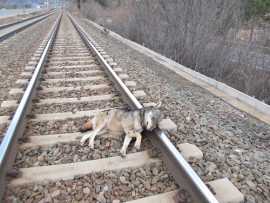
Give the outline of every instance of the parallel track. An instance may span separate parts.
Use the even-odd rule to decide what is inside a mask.
[[[81,135],[78,131],[78,127],[101,110],[109,108],[128,106],[132,109],[143,108],[135,96],[142,96],[141,91],[131,93],[126,86],[135,85],[128,80],[128,76],[121,74],[121,70],[116,67],[116,63],[94,42],[71,17],[74,28],[64,12],[63,19],[59,18],[47,42],[43,42],[42,52],[38,51],[33,60],[37,61],[26,67],[26,71],[22,75],[22,79],[18,81],[18,88],[11,91],[14,101],[6,101],[2,103],[2,108],[6,108],[12,111],[17,108],[0,148],[1,177],[0,182],[1,199],[5,190],[4,200],[7,201],[38,202],[42,199],[49,202],[50,198],[57,198],[61,201],[85,200],[90,201],[94,198],[103,203],[105,198],[110,202],[115,199],[123,201],[131,200],[177,189],[176,183],[182,189],[187,191],[192,198],[188,197],[187,201],[202,202],[218,202],[212,194],[187,163],[160,129],[156,129],[152,132],[144,132],[148,139],[143,138],[141,153],[129,148],[127,158],[123,159],[117,155],[122,143],[121,138],[111,138],[108,134],[97,138],[94,151],[89,150],[87,146],[80,147],[78,141]],[[153,146],[162,154],[161,160],[166,164],[166,168],[159,158],[149,158],[146,151]],[[153,177],[155,173],[158,180],[151,180],[151,185],[147,182],[149,177]],[[9,122],[8,116],[1,117],[1,123]],[[7,181],[7,174],[11,177],[21,175],[21,177]],[[19,99],[22,95],[18,109],[15,99]],[[68,194],[60,191],[60,188],[69,190]],[[119,187],[119,192],[113,191],[114,187]],[[80,32],[81,36],[75,32],[74,27]],[[17,139],[24,143],[19,144]],[[26,86],[26,91],[21,90]],[[175,177],[174,181],[170,173]],[[74,183],[78,184],[73,187]]]
[[[20,21],[18,21],[11,23],[0,26],[0,41],[2,41],[25,29],[41,21],[54,14],[56,12],[52,12],[52,13],[40,15],[41,16],[36,16],[31,18]]]
[[[46,15],[48,14],[42,14],[40,15],[28,18],[21,20],[16,21],[9,23],[1,25],[0,26],[0,30],[11,26],[25,22],[33,19],[38,18],[42,16]]]

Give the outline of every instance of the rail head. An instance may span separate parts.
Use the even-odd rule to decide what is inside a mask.
[[[125,103],[127,103],[130,107],[132,109],[138,109],[142,108],[142,106],[130,91],[118,76],[110,66],[107,62],[101,55],[89,39],[85,33],[85,32],[81,26],[68,14],[73,24],[80,34],[81,36],[84,40],[89,48],[95,53],[98,58],[98,59],[105,71],[108,75],[113,83],[115,87],[121,94],[121,96]]]
[[[23,136],[24,128],[25,130],[27,120],[26,117],[30,111],[32,106],[32,100],[35,96],[36,88],[39,84],[39,79],[42,73],[48,52],[52,44],[57,32],[61,20],[62,12],[58,19],[46,45],[38,63],[31,79],[23,96],[21,101],[11,122],[0,146],[0,201],[2,200],[6,185],[8,181],[6,177],[7,172],[11,170],[16,156],[19,145],[18,139]]]
[[[219,203],[215,197],[190,166],[181,155],[179,152],[166,136],[163,131],[159,129],[156,129],[151,132],[147,131],[144,132],[147,136],[152,144],[161,151],[162,155],[161,159],[162,159],[174,177],[180,188],[181,189],[185,189],[189,193],[192,198],[194,202],[201,203]],[[102,65],[104,69],[107,73],[114,84],[115,88],[120,92],[123,99],[132,109],[138,109],[142,108],[142,106],[117,75],[106,61],[100,54],[91,42],[85,33],[82,27],[74,20],[70,14],[68,15],[75,27],[81,35],[90,49],[94,51]]]

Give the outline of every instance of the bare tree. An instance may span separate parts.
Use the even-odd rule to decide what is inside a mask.
[[[247,94],[252,95],[259,99],[263,99],[269,102],[270,94],[269,88],[270,84],[268,66],[258,69],[256,60],[262,56],[254,55],[255,46],[252,44],[246,47],[227,40],[234,39],[243,21],[244,14],[243,5],[241,0],[191,0],[184,1],[174,0],[126,0],[118,7],[102,9],[98,7],[93,0],[87,0],[87,4],[82,12],[91,19],[116,32],[122,36],[145,46],[180,63],[185,66],[213,78],[225,83]],[[107,22],[106,18],[111,18],[112,22]],[[263,34],[266,42],[270,41]]]
[[[131,6],[127,7],[128,12],[128,16],[124,16],[116,22],[112,27],[115,31],[128,38],[146,46],[168,57],[173,59],[186,66],[195,70],[205,73],[213,68],[222,67],[225,62],[223,56],[225,51],[224,49],[225,41],[231,28],[237,29],[241,21],[242,10],[238,1],[208,0],[192,0],[188,1],[162,0],[156,1],[144,0],[142,1],[134,1]]]
[[[87,0],[82,4],[83,6],[81,8],[81,14],[85,17],[94,21],[95,21],[102,16],[103,12],[103,10],[102,10],[100,5],[98,4],[93,0]]]

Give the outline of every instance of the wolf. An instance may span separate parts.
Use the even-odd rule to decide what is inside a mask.
[[[144,129],[151,131],[163,120],[164,114],[160,107],[161,107],[162,102],[158,102],[156,106],[142,108],[137,110],[119,109],[119,108],[107,110],[100,112],[90,120],[78,129],[82,132],[92,130],[89,134],[85,134],[80,141],[82,147],[84,143],[89,137],[89,147],[93,149],[94,147],[94,140],[96,136],[102,134],[107,133],[111,135],[116,135],[120,136],[125,135],[124,143],[120,151],[121,157],[126,157],[126,151],[129,144],[132,138],[136,138],[135,147],[138,151],[140,148],[142,138],[141,133]]]

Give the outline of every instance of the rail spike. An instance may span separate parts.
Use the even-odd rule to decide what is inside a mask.
[[[206,183],[206,185],[213,194],[214,195],[216,195],[216,193],[212,187],[211,186],[211,185]]]
[[[28,118],[36,118],[35,114],[31,113],[26,116]]]
[[[15,168],[10,170],[6,173],[7,178],[16,178],[20,177],[22,173],[21,173],[20,169]]]
[[[187,201],[187,196],[191,197],[190,196],[189,193],[188,194],[187,190],[183,189],[180,189],[174,197],[174,200],[178,203],[186,203]]]
[[[17,140],[20,142],[29,142],[30,140],[30,138],[25,136],[21,137]]]
[[[158,148],[154,147],[152,147],[148,152],[149,157],[152,158],[158,158],[162,157],[162,153],[161,152]]]
[[[32,99],[33,104],[34,103],[36,103],[40,102],[40,99],[36,98],[34,99]]]

